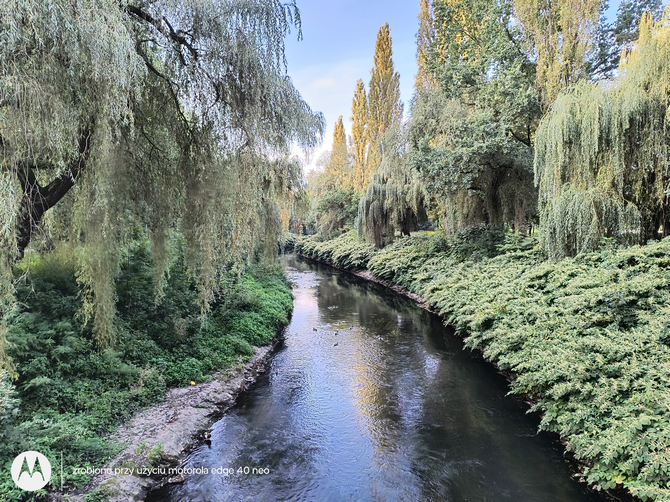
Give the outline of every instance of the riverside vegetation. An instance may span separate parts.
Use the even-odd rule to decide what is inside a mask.
[[[377,252],[368,243],[357,241],[353,232],[327,242],[319,242],[317,237],[307,237],[297,244],[296,252],[350,270],[369,269],[375,276],[419,295],[465,338],[466,347],[481,350],[485,358],[513,374],[512,392],[528,394],[535,403],[532,409],[542,413],[541,429],[560,433],[567,447],[582,463],[582,476],[600,490],[622,485],[643,500],[670,500],[670,458],[668,454],[670,427],[670,238],[644,246],[617,249],[609,243],[597,251],[557,262],[547,261],[545,251],[529,239],[519,239],[518,235],[476,227],[452,236],[422,233],[400,239]]]
[[[294,248],[300,253],[351,271],[368,269],[375,276],[419,295],[465,338],[467,347],[480,349],[485,357],[513,375],[513,391],[530,395],[542,417],[541,428],[559,433],[582,464],[581,477],[598,489],[624,488],[643,500],[670,500],[669,271],[670,229],[670,7],[657,0],[622,1],[613,20],[606,19],[607,2],[588,0],[578,3],[529,0],[420,0],[415,89],[407,119],[402,118],[388,24],[379,29],[367,94],[362,80],[356,84],[352,104],[348,157],[340,120],[334,134],[332,151],[322,157],[308,180],[309,210],[296,215],[303,238]]]
[[[227,275],[209,316],[201,319],[196,286],[186,273],[182,253],[175,254],[163,301],[155,303],[153,279],[154,269],[147,241],[137,241],[126,249],[116,287],[118,313],[115,346],[102,352],[96,350],[92,340],[90,324],[85,326],[81,315],[82,301],[75,275],[76,263],[68,249],[26,258],[16,267],[18,306],[9,318],[9,353],[20,376],[13,384],[5,377],[0,384],[4,427],[0,447],[0,499],[5,500],[24,500],[28,494],[15,486],[10,475],[11,462],[18,453],[29,450],[41,451],[57,467],[62,453],[64,466],[64,483],[68,488],[84,487],[90,478],[73,468],[100,467],[117,451],[103,436],[141,409],[162,400],[168,387],[187,385],[211,380],[212,374],[253,355],[255,346],[267,344],[287,322],[292,308],[292,293],[283,272],[275,266],[249,265],[241,275]],[[33,495],[38,497],[46,492],[41,490]]]

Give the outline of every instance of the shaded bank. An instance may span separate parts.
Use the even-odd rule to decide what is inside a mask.
[[[91,323],[86,324],[81,312],[81,292],[74,273],[76,257],[66,249],[38,256],[33,255],[17,269],[17,298],[22,302],[11,317],[9,325],[9,350],[19,377],[9,389],[7,401],[4,386],[2,390],[0,441],[0,499],[27,500],[44,494],[23,492],[11,480],[10,469],[13,459],[23,451],[38,451],[60,468],[46,488],[61,491],[60,465],[63,464],[62,495],[87,487],[94,471],[102,468],[125,447],[108,439],[110,434],[141,411],[163,401],[168,394],[167,389],[211,382],[214,374],[247,362],[257,353],[255,347],[267,345],[287,322],[292,306],[291,290],[282,271],[274,267],[250,266],[244,274],[225,276],[216,302],[207,318],[201,319],[196,290],[179,255],[175,256],[162,301],[156,301],[153,288],[154,272],[150,254],[145,244],[139,242],[129,246],[127,259],[116,281],[117,305],[115,346],[99,353],[94,347]],[[160,460],[162,449],[148,440],[144,457],[151,454],[153,462]]]

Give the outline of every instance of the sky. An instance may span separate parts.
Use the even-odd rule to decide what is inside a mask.
[[[417,72],[415,36],[418,28],[419,0],[296,0],[301,15],[303,40],[297,42],[295,29],[286,39],[286,54],[288,65],[288,73],[298,91],[313,110],[324,113],[327,124],[322,146],[316,149],[306,167],[306,172],[313,168],[316,160],[326,150],[330,150],[332,146],[334,125],[341,114],[347,135],[351,133],[351,106],[357,80],[362,79],[368,89],[374,54],[377,32],[384,23],[388,22],[391,30],[394,68],[400,74],[400,93],[407,113],[414,86],[414,76]],[[304,157],[297,148],[294,153]]]

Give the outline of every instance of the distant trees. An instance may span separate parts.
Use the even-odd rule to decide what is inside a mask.
[[[601,0],[574,1],[570,0],[420,0],[415,91],[408,120],[403,123],[398,91],[398,75],[393,69],[390,29],[385,24],[378,34],[369,93],[359,79],[353,101],[350,152],[353,164],[353,187],[361,195],[357,217],[358,232],[380,248],[390,242],[398,229],[403,236],[419,226],[428,212],[449,234],[477,224],[526,234],[531,226],[539,229],[549,255],[555,259],[594,249],[607,237],[629,244],[670,234],[667,207],[670,188],[666,131],[667,112],[668,10],[662,22],[658,0],[630,0],[621,4],[614,24],[603,21]],[[589,83],[608,78],[615,80],[601,84]]]
[[[312,210],[316,220],[317,231],[325,238],[331,238],[335,236],[341,231],[352,227],[356,216],[356,209],[359,197],[354,188],[355,179],[354,172],[349,156],[342,116],[340,116],[334,127],[333,143],[331,152],[322,159],[322,171],[314,173],[309,180],[309,189],[313,202]]]
[[[406,154],[406,135],[400,131],[403,109],[399,89],[399,75],[394,69],[393,62],[392,41],[389,25],[385,24],[379,29],[375,47],[374,60],[368,93],[362,80],[358,80],[352,102],[352,133],[349,143],[349,160],[344,162],[344,130],[341,116],[335,127],[333,149],[323,172],[310,176],[309,188],[314,198],[313,207],[319,233],[328,239],[354,223],[355,216],[360,235],[371,239],[379,247],[392,240],[395,228],[406,234],[425,218],[423,191],[418,184],[418,179],[411,173]],[[355,208],[348,205],[356,202]]]

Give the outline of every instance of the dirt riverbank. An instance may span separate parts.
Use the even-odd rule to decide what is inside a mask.
[[[123,448],[117,456],[105,464],[85,489],[72,493],[66,498],[65,493],[55,492],[50,494],[48,500],[84,502],[85,495],[94,492],[110,502],[140,501],[152,489],[167,483],[178,483],[184,479],[179,470],[182,455],[207,440],[208,428],[235,403],[237,396],[255,382],[258,376],[265,372],[269,356],[281,339],[277,337],[270,345],[257,348],[253,357],[245,363],[241,361],[236,365],[216,374],[210,382],[169,390],[163,402],[140,413],[110,436],[111,441]]]

